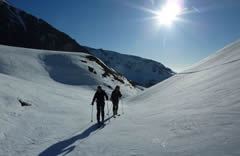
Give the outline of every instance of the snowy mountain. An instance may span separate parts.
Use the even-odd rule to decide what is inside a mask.
[[[94,89],[99,85],[101,85],[106,88],[106,90],[110,92],[117,85],[122,86],[122,89],[131,95],[137,92],[137,89],[124,77],[120,74],[106,66],[104,63],[94,56],[88,54],[82,53],[59,52],[38,50],[33,49],[21,48],[17,48],[6,46],[0,45],[0,73],[20,79],[44,85],[50,82],[59,83],[63,85],[78,86],[83,86]]]
[[[6,1],[0,0],[0,44],[21,47],[39,49],[53,50],[62,51],[69,51],[89,53],[90,50],[91,54],[101,59],[104,63],[123,75],[132,81],[142,86],[147,87],[151,86],[174,75],[174,72],[164,66],[160,63],[151,60],[145,59],[139,57],[126,55],[121,54],[110,51],[100,50],[95,49],[81,46],[74,40],[64,33],[56,29],[43,20],[35,17],[21,10],[14,7]]]
[[[145,87],[149,87],[154,85],[174,75],[175,73],[170,69],[166,67],[162,64],[158,62],[152,60],[146,59],[140,57],[128,55],[121,54],[113,51],[109,51],[101,49],[98,49],[88,48],[88,51],[93,55],[101,59],[105,64],[114,69],[122,74],[128,79],[140,85]]]
[[[87,54],[64,53],[0,46],[0,86],[0,156],[61,156],[66,155],[70,156],[83,155],[119,156],[146,155],[155,156],[159,155],[168,156],[184,156],[188,155],[201,156],[239,156],[240,152],[240,119],[240,95],[240,78],[240,41],[237,41],[198,63],[188,70],[177,74],[159,84],[152,87],[134,96],[139,91],[125,84],[115,81],[113,85],[120,83],[123,95],[132,95],[132,97],[125,98],[120,101],[120,110],[121,116],[115,119],[106,114],[112,108],[110,102],[106,102],[105,112],[106,118],[104,127],[97,129],[95,123],[95,108],[94,110],[94,123],[90,122],[92,109],[90,105],[94,92],[93,88],[100,83],[112,82],[113,77],[103,77],[104,71],[101,65],[94,61],[90,61]],[[22,107],[16,98],[21,98],[33,105],[28,107]],[[84,75],[75,80],[76,72],[80,72]],[[94,67],[94,70],[90,70],[87,66]],[[112,90],[105,86],[108,93]],[[64,62],[60,67],[58,61]]]
[[[31,48],[38,49],[42,49],[62,51],[75,51],[89,53],[84,47],[80,45],[74,40],[64,33],[56,29],[43,20],[35,17],[21,10],[16,8],[11,5],[6,1],[0,0],[0,44],[8,45],[13,46]]]

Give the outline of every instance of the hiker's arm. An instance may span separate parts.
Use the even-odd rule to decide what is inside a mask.
[[[113,93],[112,91],[110,99],[112,102]]]
[[[95,94],[92,101],[92,105],[94,105],[94,101],[95,103],[97,93],[95,93]]]
[[[121,99],[122,95],[121,92],[119,90],[119,96]]]

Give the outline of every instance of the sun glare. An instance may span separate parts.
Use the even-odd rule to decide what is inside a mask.
[[[169,2],[158,12],[157,18],[158,20],[160,25],[168,25],[168,26],[172,24],[173,22],[173,21],[177,20],[177,16],[181,14],[181,8],[179,4],[178,5],[177,1],[171,2],[173,1]]]

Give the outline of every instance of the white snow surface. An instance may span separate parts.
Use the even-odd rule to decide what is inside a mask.
[[[19,48],[0,46],[0,82],[1,86],[0,103],[0,156],[57,156],[61,155],[76,156],[92,156],[96,155],[109,156],[138,156],[143,155],[160,156],[240,156],[240,150],[240,78],[240,41],[237,41],[195,65],[191,69],[178,74],[147,90],[135,96],[122,99],[120,103],[120,117],[106,119],[105,128],[97,129],[95,124],[90,122],[91,112],[90,102],[94,92],[89,82],[85,80],[86,85],[80,84],[63,84],[52,78],[45,66],[49,66],[58,63],[54,61],[60,55],[75,61],[84,55],[69,53],[62,54]],[[33,104],[31,107],[21,107],[16,100],[17,96]],[[73,67],[63,63],[58,70],[66,71]],[[125,87],[121,86],[123,94],[130,91],[136,93],[137,91],[124,89]],[[54,59],[47,60],[42,57],[54,54]],[[98,77],[95,80],[103,84],[103,80]],[[91,80],[93,75],[86,75]],[[108,102],[110,109],[112,105]],[[105,109],[107,113],[107,104]]]

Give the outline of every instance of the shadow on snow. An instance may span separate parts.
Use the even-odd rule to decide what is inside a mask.
[[[39,156],[56,156],[65,153],[64,155],[66,155],[74,150],[76,146],[71,146],[73,143],[79,140],[82,140],[88,137],[92,133],[99,129],[97,125],[98,124],[94,124],[82,132],[82,133],[65,140],[59,142],[49,147],[38,155]],[[105,122],[111,119],[114,116],[111,116],[104,120],[104,122]]]
[[[86,71],[77,64],[77,62],[74,62],[72,58],[69,56],[62,54],[50,54],[52,55],[47,55],[41,56],[41,59],[45,65],[45,68],[49,74],[50,77],[57,82],[69,85],[97,85],[96,80],[89,75],[89,72]]]

